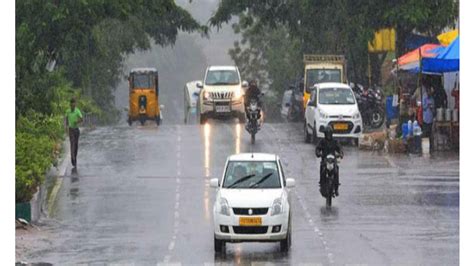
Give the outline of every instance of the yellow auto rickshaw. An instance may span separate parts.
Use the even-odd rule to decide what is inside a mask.
[[[143,126],[147,120],[154,120],[159,126],[161,122],[161,113],[159,101],[158,71],[154,68],[136,68],[131,70],[128,77],[129,85],[129,100],[128,123],[131,127],[133,121],[139,121]]]

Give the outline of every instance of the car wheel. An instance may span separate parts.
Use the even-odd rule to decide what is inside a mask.
[[[312,136],[308,133],[308,129],[306,119],[304,122],[304,137],[305,143],[310,143],[311,137]]]
[[[207,119],[205,115],[203,114],[201,114],[200,117],[200,124],[202,125],[206,123],[207,121]]]
[[[286,238],[280,241],[280,248],[281,252],[288,252],[291,245],[291,220],[289,220],[288,225],[288,230]]]
[[[239,122],[240,123],[245,123],[246,121],[246,115],[245,114],[241,114],[238,116]]]
[[[358,147],[359,145],[359,139],[358,138],[354,138],[353,140],[354,146]]]
[[[214,248],[216,253],[225,253],[226,249],[226,245],[224,244],[227,244],[223,241],[218,239],[214,236]]]
[[[311,140],[313,144],[318,145],[319,140],[317,136],[316,125],[314,122],[313,129],[312,140]]]

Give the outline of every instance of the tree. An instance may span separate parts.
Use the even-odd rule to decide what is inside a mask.
[[[368,62],[367,45],[377,30],[387,27],[395,27],[397,31],[397,50],[398,54],[405,52],[404,44],[407,33],[416,31],[434,35],[440,33],[443,28],[454,23],[458,13],[458,2],[450,0],[404,0],[400,1],[380,0],[336,0],[332,1],[298,0],[273,1],[269,0],[258,1],[241,0],[222,0],[214,16],[210,20],[210,25],[218,27],[223,23],[229,22],[232,16],[243,14],[252,19],[246,18],[250,25],[255,22],[273,28],[284,26],[288,27],[289,37],[302,43],[300,54],[307,53],[333,53],[347,55],[349,66],[349,78],[360,82],[366,79]],[[381,61],[372,60],[376,71],[380,68]]]

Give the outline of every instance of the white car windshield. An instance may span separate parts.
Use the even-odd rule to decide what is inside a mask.
[[[325,88],[319,90],[319,103],[322,104],[355,104],[355,99],[351,89],[341,88]]]
[[[240,83],[238,74],[236,70],[215,70],[211,71],[208,71],[205,82],[206,85],[237,85]]]
[[[235,188],[239,189],[246,188],[250,189],[254,188],[258,189],[265,188],[281,188],[280,178],[277,165],[275,161],[232,161],[229,162],[226,170],[223,184],[223,188]]]

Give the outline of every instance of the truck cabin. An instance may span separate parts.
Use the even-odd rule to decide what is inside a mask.
[[[307,93],[310,93],[312,87],[316,84],[328,82],[336,82],[341,83],[343,82],[342,77],[341,69],[337,68],[332,69],[320,68],[308,68],[310,69],[306,69],[306,80],[305,89]]]

